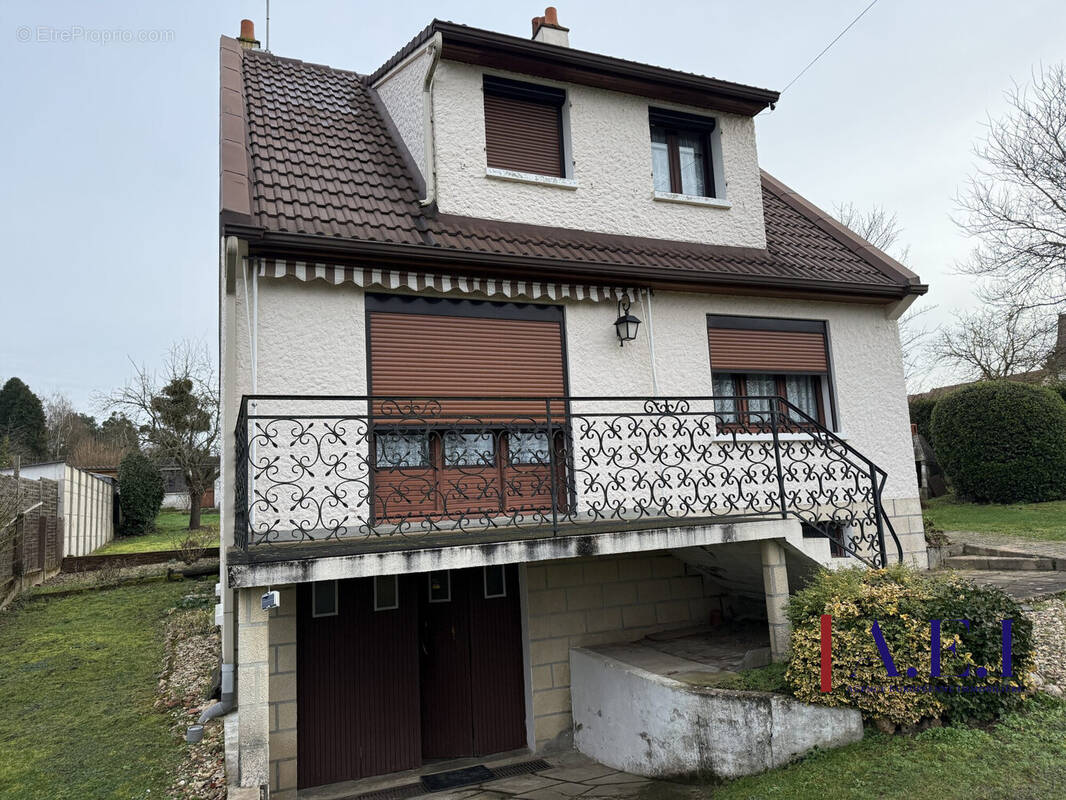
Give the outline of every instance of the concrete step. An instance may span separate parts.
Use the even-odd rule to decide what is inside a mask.
[[[1055,568],[1053,559],[1048,558],[1025,556],[974,555],[950,556],[942,561],[942,566],[949,569],[972,570],[1001,570],[1005,571],[1014,570],[1051,571]]]

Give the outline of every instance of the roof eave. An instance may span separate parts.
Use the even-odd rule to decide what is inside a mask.
[[[230,224],[224,232],[248,240],[250,255],[271,258],[285,258],[311,262],[352,263],[371,261],[376,265],[402,269],[440,269],[457,270],[466,274],[491,276],[512,275],[517,269],[530,279],[637,284],[662,289],[716,293],[724,292],[770,294],[784,297],[836,299],[858,302],[888,303],[913,294],[925,294],[926,285],[873,285],[860,282],[799,279],[752,275],[710,274],[666,267],[647,267],[616,263],[556,259],[526,255],[510,255],[401,243],[393,243],[325,237],[321,235],[266,231],[259,227]]]
[[[567,47],[562,47],[435,19],[431,24],[368,78],[372,85],[435,33],[443,35],[442,58],[542,77],[588,85],[690,105],[752,116],[778,101],[780,92],[640,63]]]

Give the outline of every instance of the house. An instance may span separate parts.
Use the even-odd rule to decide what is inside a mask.
[[[162,507],[168,509],[174,509],[188,511],[190,503],[188,485],[181,467],[173,463],[167,463],[160,466],[160,472],[164,485],[164,495]],[[216,489],[220,481],[216,480],[214,486],[205,491],[201,497],[200,504],[201,509],[211,509],[216,507],[218,494]],[[218,462],[217,457],[214,461],[216,467]]]
[[[758,167],[754,117],[779,99],[772,91],[577,50],[550,8],[528,39],[436,20],[368,75],[263,52],[246,20],[240,38],[221,38],[220,273],[223,415],[222,549],[223,703],[206,717],[228,711],[230,780],[288,799],[304,789],[405,770],[444,759],[567,746],[572,735],[570,650],[748,619],[774,659],[786,655],[788,589],[815,565],[926,563],[897,324],[898,317],[926,288],[917,277]]]

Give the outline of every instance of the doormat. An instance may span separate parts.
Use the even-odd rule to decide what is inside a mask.
[[[427,791],[434,792],[476,784],[494,780],[497,776],[490,770],[481,764],[471,767],[445,772],[422,776],[420,781]]]
[[[436,792],[508,777],[532,773],[551,768],[551,764],[541,759],[498,766],[491,768],[480,765],[463,769],[423,776],[420,783],[414,783],[382,789],[345,798],[345,800],[405,800],[429,792]]]

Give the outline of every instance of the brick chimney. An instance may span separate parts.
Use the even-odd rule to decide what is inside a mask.
[[[546,7],[544,16],[532,18],[532,40],[562,47],[569,47],[568,28],[561,26],[558,21],[557,9],[553,7]]]
[[[260,49],[260,42],[255,39],[254,30],[254,24],[252,20],[246,19],[241,20],[240,34],[238,39],[243,49]]]

